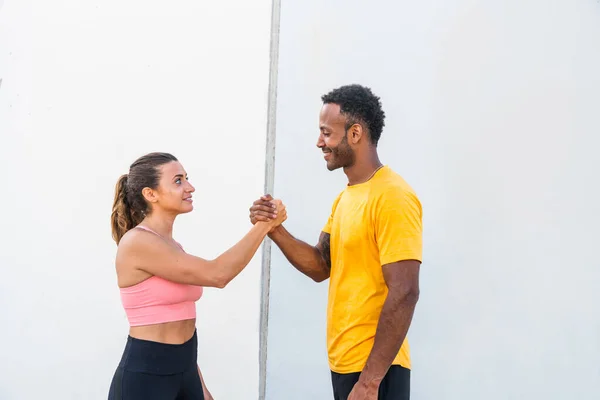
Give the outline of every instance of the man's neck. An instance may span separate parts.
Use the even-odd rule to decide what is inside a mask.
[[[373,149],[366,157],[357,157],[355,163],[350,167],[344,168],[344,172],[348,179],[348,184],[349,186],[363,183],[369,180],[382,165],[378,157],[377,151]]]

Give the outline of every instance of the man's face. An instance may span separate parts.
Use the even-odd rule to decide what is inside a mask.
[[[347,133],[345,128],[347,121],[346,117],[340,113],[340,105],[328,103],[324,105],[321,110],[319,123],[320,131],[319,137],[317,143],[317,147],[323,151],[328,170],[332,171],[344,167],[350,167],[354,164],[355,156],[354,152],[348,142]]]

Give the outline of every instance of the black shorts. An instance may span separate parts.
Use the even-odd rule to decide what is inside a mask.
[[[193,337],[183,344],[175,345],[161,343],[128,337],[123,356],[111,382],[108,398],[110,400],[204,400],[203,389],[197,368],[197,335],[195,331]]]
[[[388,371],[380,385],[378,400],[410,400],[410,370],[398,365],[392,365]],[[345,374],[339,374],[331,371],[334,397],[334,400],[346,400],[360,376],[360,372]]]

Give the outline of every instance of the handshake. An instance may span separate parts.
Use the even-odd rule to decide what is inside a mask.
[[[274,231],[279,226],[287,219],[287,214],[285,205],[278,199],[274,199],[271,195],[267,194],[256,200],[250,208],[250,215],[249,216],[252,224],[261,223],[265,223],[271,227],[269,233]]]

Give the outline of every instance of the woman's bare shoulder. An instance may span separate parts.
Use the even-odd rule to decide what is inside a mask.
[[[134,228],[128,231],[121,239],[118,246],[115,264],[120,287],[128,286],[145,279],[151,275],[139,269],[144,263],[144,259],[149,256],[148,249],[155,249],[163,245],[162,240],[155,235],[149,232]]]
[[[154,234],[150,232],[140,229],[133,228],[128,231],[124,235],[121,239],[118,246],[118,252],[126,254],[134,250],[134,251],[149,246],[154,246],[163,244],[164,242],[161,238]]]

